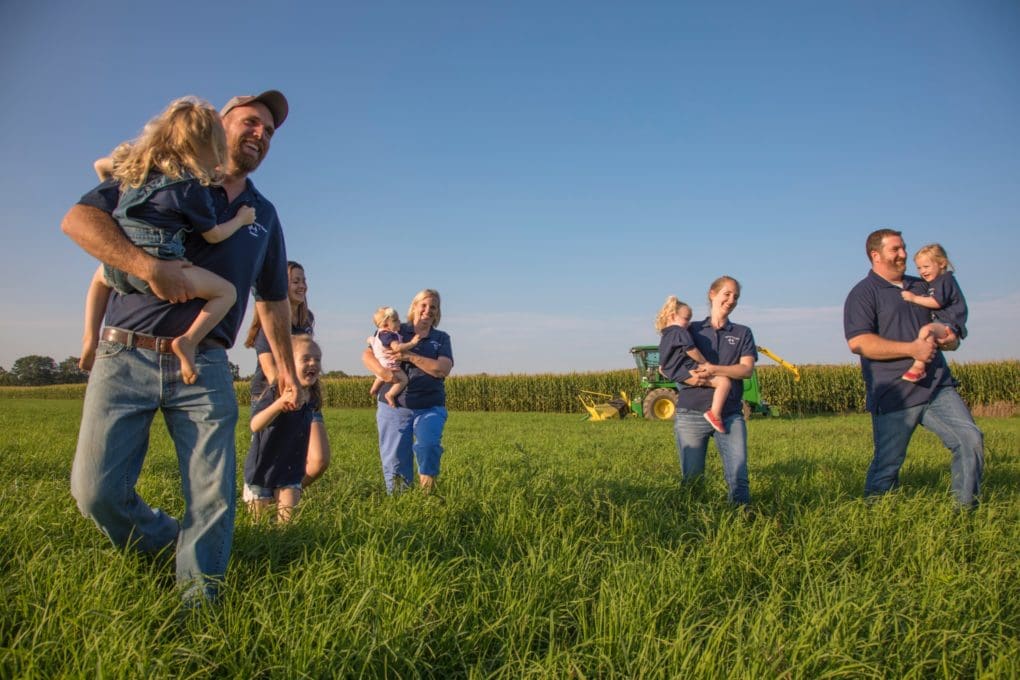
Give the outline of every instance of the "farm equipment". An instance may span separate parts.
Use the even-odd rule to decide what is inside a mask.
[[[659,372],[659,348],[655,345],[633,347],[630,351],[634,358],[639,371],[641,394],[630,401],[630,410],[637,415],[653,420],[667,420],[673,417],[676,407],[677,385]],[[745,414],[756,413],[766,415],[770,414],[770,408],[762,398],[756,370],[749,378],[743,381],[743,399],[745,403]],[[794,380],[799,382],[800,376],[797,367],[782,359],[766,348],[758,346],[757,350],[774,361],[794,375]]]
[[[622,391],[619,396],[586,390],[582,390],[578,397],[588,414],[588,418],[593,421],[601,421],[613,418],[622,418],[627,416],[631,410],[630,402],[626,393]],[[595,401],[596,397],[606,398],[610,401],[599,403]]]

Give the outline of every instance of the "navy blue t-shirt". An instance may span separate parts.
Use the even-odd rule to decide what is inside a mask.
[[[909,342],[916,340],[921,327],[930,322],[929,310],[903,300],[901,291],[906,290],[922,296],[928,291],[926,281],[905,275],[902,288],[884,279],[872,270],[849,293],[844,305],[844,330],[846,341],[864,334],[875,334],[887,340]],[[916,383],[902,380],[902,375],[914,364],[911,357],[881,361],[861,357],[860,362],[866,389],[866,408],[873,414],[889,413],[928,403],[939,387],[956,385],[942,352],[938,351],[933,361],[926,366],[926,377]]]
[[[216,209],[218,223],[223,223],[233,217],[241,206],[250,205],[256,209],[256,222],[239,230],[228,239],[218,244],[209,244],[199,234],[189,234],[185,240],[185,257],[195,265],[210,270],[234,284],[237,291],[237,301],[225,317],[207,336],[208,340],[225,347],[233,345],[243,319],[251,289],[258,300],[271,301],[287,300],[288,287],[287,260],[282,228],[273,205],[247,179],[245,190],[232,202],[228,202],[226,192],[220,187],[208,187]],[[105,319],[106,325],[157,336],[176,337],[186,331],[206,301],[198,299],[179,304],[171,304],[152,295],[140,294],[121,295],[115,292],[110,297]],[[119,184],[112,179],[99,185],[80,199],[79,204],[112,213],[119,199]]]
[[[280,413],[268,426],[258,432],[253,432],[249,452],[244,463],[244,478],[246,483],[273,489],[300,483],[304,477],[313,412],[311,405],[307,403],[295,411]],[[271,405],[277,398],[277,387],[273,386],[253,402],[252,417]]]
[[[730,366],[739,364],[742,357],[750,355],[756,362],[758,358],[756,345],[750,327],[728,322],[720,329],[713,328],[709,317],[701,321],[692,322],[687,328],[695,345],[709,363],[722,366]],[[678,390],[677,407],[699,411],[710,410],[714,390],[711,386],[699,387],[685,385],[682,381],[690,377],[690,369],[682,366],[677,369],[673,378],[677,383]],[[742,411],[743,381],[731,379],[731,388],[723,407],[723,417]]]
[[[690,374],[690,370],[696,366],[696,362],[686,353],[694,347],[694,342],[688,329],[674,324],[663,329],[659,345],[659,353],[660,369],[663,375],[672,380],[676,380],[675,376],[682,367]]]
[[[408,385],[397,397],[398,406],[411,409],[422,409],[445,405],[445,383],[443,379],[433,377],[408,362],[402,362],[401,366],[408,376]],[[421,340],[410,352],[432,359],[443,357],[453,360],[451,341],[449,335],[442,331],[432,328],[428,337]],[[405,323],[400,326],[400,342],[409,342],[415,334],[412,325]],[[378,400],[383,401],[386,390],[380,390]]]
[[[154,191],[148,199],[128,209],[127,216],[144,222],[154,227],[168,231],[172,234],[184,228],[199,234],[209,231],[218,224],[216,209],[208,186],[204,186],[196,179],[192,178],[182,181],[175,181],[160,189]],[[168,182],[161,173],[151,173],[146,181],[146,186],[139,190],[150,190],[149,185],[158,182]],[[128,194],[120,194],[122,199]]]
[[[950,326],[960,339],[964,339],[967,334],[966,324],[968,316],[968,308],[961,289],[952,272],[948,271],[935,278],[928,286],[928,294],[938,302],[941,308],[937,310],[931,310],[931,317],[935,320]]]

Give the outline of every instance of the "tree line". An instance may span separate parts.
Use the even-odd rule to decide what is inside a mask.
[[[0,365],[0,386],[37,386],[85,383],[88,379],[88,372],[78,368],[79,357],[70,356],[58,363],[52,357],[36,355],[30,355],[16,359],[9,371]],[[239,379],[239,368],[236,364],[229,362],[234,380]]]

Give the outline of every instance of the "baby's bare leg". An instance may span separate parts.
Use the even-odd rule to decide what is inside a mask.
[[[194,361],[194,356],[199,344],[218,323],[223,319],[235,302],[237,295],[236,290],[230,282],[209,270],[197,267],[190,267],[182,270],[194,288],[196,297],[205,299],[206,303],[186,332],[172,341],[172,349],[181,361],[182,380],[187,384],[194,384],[197,379],[197,371]]]
[[[921,327],[918,337],[922,340],[929,340],[927,339],[939,340],[944,339],[948,333],[948,329],[946,325],[938,322],[932,322]],[[926,363],[915,359],[910,369],[902,376],[905,381],[916,382],[925,377],[926,371]]]
[[[111,289],[106,283],[102,266],[99,266],[93,276],[87,293],[85,309],[85,319],[81,354],[78,365],[81,370],[91,370],[94,362],[99,336]]]
[[[370,389],[369,394],[374,397],[377,395],[381,387],[386,383],[380,377],[376,377]]]
[[[714,415],[721,420],[725,402],[731,389],[731,383],[730,379],[722,376],[715,376],[709,381],[714,389],[711,408]]]
[[[397,407],[396,398],[406,387],[408,381],[408,377],[402,369],[395,369],[393,372],[393,379],[392,384],[385,397],[391,407]]]

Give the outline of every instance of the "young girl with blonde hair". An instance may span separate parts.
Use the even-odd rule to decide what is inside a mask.
[[[398,362],[388,357],[386,352],[398,353],[412,349],[419,344],[420,338],[415,334],[409,342],[401,342],[399,333],[401,323],[398,314],[394,308],[384,306],[377,309],[372,318],[378,330],[366,340],[378,361],[392,372],[392,379],[389,383],[376,376],[370,389],[370,395],[375,397],[384,385],[391,385],[383,396],[391,407],[396,407],[398,395],[406,388],[409,378]]]
[[[692,310],[686,303],[682,302],[674,295],[669,295],[656,318],[655,329],[661,333],[660,348],[660,372],[671,380],[680,368],[691,369],[707,362],[704,356],[697,348],[687,328],[692,318]],[[725,433],[725,427],[722,418],[724,405],[730,390],[730,379],[722,376],[714,376],[707,381],[714,389],[710,410],[702,415],[711,425],[714,430]],[[699,384],[698,379],[692,376],[687,378],[684,383],[694,386]]]
[[[277,520],[283,522],[289,521],[301,498],[311,431],[315,413],[321,409],[322,399],[319,379],[321,372],[321,349],[309,334],[298,334],[291,338],[301,395],[290,393],[278,394],[279,387],[273,382],[257,399],[253,394],[250,428],[253,433],[249,451],[244,466],[244,482],[243,499],[257,517],[275,501],[277,508]],[[303,405],[293,411],[284,410],[288,399]]]
[[[914,260],[921,278],[928,284],[926,295],[919,295],[904,289],[901,294],[904,300],[929,310],[931,314],[931,322],[920,328],[919,339],[944,339],[949,329],[961,340],[966,337],[967,332],[966,325],[968,310],[962,291],[953,274],[954,268],[944,248],[938,243],[922,246],[915,255]],[[902,379],[911,382],[918,382],[926,376],[926,363],[915,360],[909,370],[902,375]]]
[[[218,243],[229,238],[242,227],[254,223],[255,211],[251,206],[241,206],[233,218],[220,225],[208,187],[218,182],[226,162],[227,144],[219,113],[208,103],[193,97],[185,97],[173,101],[162,113],[147,124],[138,139],[118,146],[110,157],[96,162],[95,168],[101,179],[117,179],[122,193],[113,215],[131,241],[153,256],[163,259],[184,259],[184,236],[191,231],[198,232],[209,243]],[[207,300],[187,331],[171,340],[170,347],[180,361],[183,383],[192,384],[197,380],[195,353],[201,341],[226,315],[236,300],[237,292],[232,284],[220,276],[200,267],[187,267],[182,270],[195,292],[195,297]],[[84,337],[80,367],[90,369],[94,360],[100,330],[111,288],[121,294],[152,293],[145,281],[103,264],[94,275],[87,294]]]

